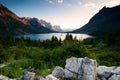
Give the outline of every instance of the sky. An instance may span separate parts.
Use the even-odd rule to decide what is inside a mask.
[[[36,17],[36,18],[45,20],[53,25],[60,25],[62,29],[76,29],[81,27],[86,24],[87,24],[91,17],[98,13],[100,9],[101,9],[105,6],[107,7],[111,7],[115,6],[120,5],[120,0],[0,0],[0,4],[1,3],[12,11],[17,15],[20,17]]]

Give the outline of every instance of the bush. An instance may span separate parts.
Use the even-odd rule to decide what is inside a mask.
[[[71,56],[82,57],[88,56],[88,51],[86,47],[80,42],[76,42],[71,45],[73,46],[68,47],[67,50],[68,51],[71,53],[69,55],[71,54]]]
[[[71,80],[78,80],[78,78],[72,77]]]
[[[19,60],[21,61],[16,61],[11,63],[3,68],[0,68],[0,74],[2,74],[8,77],[13,78],[19,77],[21,74],[22,76],[23,70],[24,69],[28,68],[31,64],[31,61],[29,60]]]

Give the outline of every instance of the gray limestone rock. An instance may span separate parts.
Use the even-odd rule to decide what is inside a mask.
[[[48,77],[47,75],[45,80],[60,80],[58,79],[52,75],[48,75]]]
[[[0,76],[0,80],[17,80],[15,79],[11,79],[5,76],[1,75]]]
[[[80,58],[72,57],[66,60],[65,73],[65,77],[68,78],[76,77],[81,80],[95,80],[96,78],[97,62],[94,60],[90,59],[86,57],[84,58]]]
[[[63,78],[64,76],[64,69],[58,66],[56,66],[52,72],[52,75],[57,78]]]
[[[117,75],[115,74],[111,76],[108,80],[120,80],[120,75]]]
[[[23,77],[24,80],[34,80],[35,78],[35,73],[27,71],[25,71]]]
[[[34,80],[45,80],[45,78],[41,76],[36,76],[36,79]]]

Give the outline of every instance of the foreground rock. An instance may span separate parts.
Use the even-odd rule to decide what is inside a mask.
[[[107,79],[112,80],[120,80],[120,67],[113,66],[113,67],[99,66],[97,69],[97,71],[98,79],[102,80],[104,78],[105,80],[109,80]],[[115,79],[115,77],[116,77],[116,78]]]
[[[0,76],[0,80],[17,80],[15,79],[11,79],[5,76],[1,75]]]
[[[23,75],[20,77],[16,79],[18,80],[35,80],[35,73],[31,72],[25,70]]]
[[[0,76],[0,80],[72,80],[70,79],[74,77],[77,78],[79,80],[120,80],[120,67],[112,66],[113,67],[102,66],[98,66],[98,69],[97,66],[97,62],[94,60],[90,59],[86,57],[84,58],[80,58],[72,57],[66,60],[66,62],[65,69],[62,68],[58,66],[56,66],[52,72],[52,74],[47,75],[49,76],[43,77],[38,75],[37,77],[36,74],[34,72],[30,72],[26,70],[25,70],[23,75],[20,77],[16,79],[11,79],[5,76],[1,75]]]
[[[45,80],[45,78],[41,76],[36,76],[35,80]]]
[[[45,80],[60,80],[58,79],[52,75],[48,75],[48,77],[47,75]]]
[[[95,80],[97,75],[96,76],[97,70],[96,72],[97,68],[97,62],[94,60],[87,58],[88,57],[82,58],[77,58],[73,57],[71,58],[70,58],[66,60],[65,73],[65,77],[68,78],[76,77],[77,78],[80,80]]]
[[[53,76],[59,79],[65,78],[64,77],[64,73],[65,75],[64,70],[64,69],[58,66],[56,67],[55,68],[52,73]]]
[[[112,75],[109,79],[110,80],[120,80],[120,75],[117,75],[116,74]]]

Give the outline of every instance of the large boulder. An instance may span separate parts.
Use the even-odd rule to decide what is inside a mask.
[[[95,60],[90,59],[86,57],[84,58],[80,58],[72,57],[66,60],[65,72],[65,76],[66,78],[70,78],[75,77],[81,80],[95,80],[96,78],[97,63]]]
[[[113,80],[114,77],[118,75],[120,75],[120,67],[113,66],[111,67],[103,66],[99,66],[97,69],[97,74],[99,79],[103,78],[108,79],[108,78],[112,79]],[[110,77],[111,77],[112,78],[110,78]],[[116,79],[115,78],[115,80],[116,80]]]
[[[111,76],[112,75],[112,71],[117,67],[109,67],[103,66],[99,66],[97,69],[97,73],[99,77],[102,77],[107,78]]]
[[[60,80],[58,79],[52,75],[48,75],[48,77],[47,75],[45,80]]]
[[[115,74],[120,75],[120,67],[116,67],[113,71],[112,69],[112,73]]]
[[[105,80],[107,79],[103,77],[99,78],[97,76],[96,80]]]
[[[5,76],[1,75],[0,76],[0,80],[17,80],[15,79],[11,79]]]
[[[82,63],[82,59],[84,58],[79,58],[79,59],[75,57],[72,57],[66,60],[65,71],[65,77],[67,78],[78,77],[78,75],[81,75],[80,72],[81,67]]]
[[[55,77],[60,79],[64,77],[64,69],[58,66],[56,66],[52,72],[52,75]]]
[[[27,71],[25,71],[23,76],[23,80],[34,80],[35,78],[35,73]]]
[[[108,80],[120,80],[120,75],[117,75],[115,74],[111,76]]]
[[[97,75],[96,76],[97,72],[97,62],[94,60],[90,59],[86,57],[86,59],[85,57],[82,61],[82,70],[84,71],[81,71],[81,75],[82,74],[80,79],[85,80],[95,80]]]
[[[45,78],[41,76],[36,76],[35,80],[45,80]]]
[[[0,80],[8,80],[9,78],[5,76],[1,75],[0,76]]]

